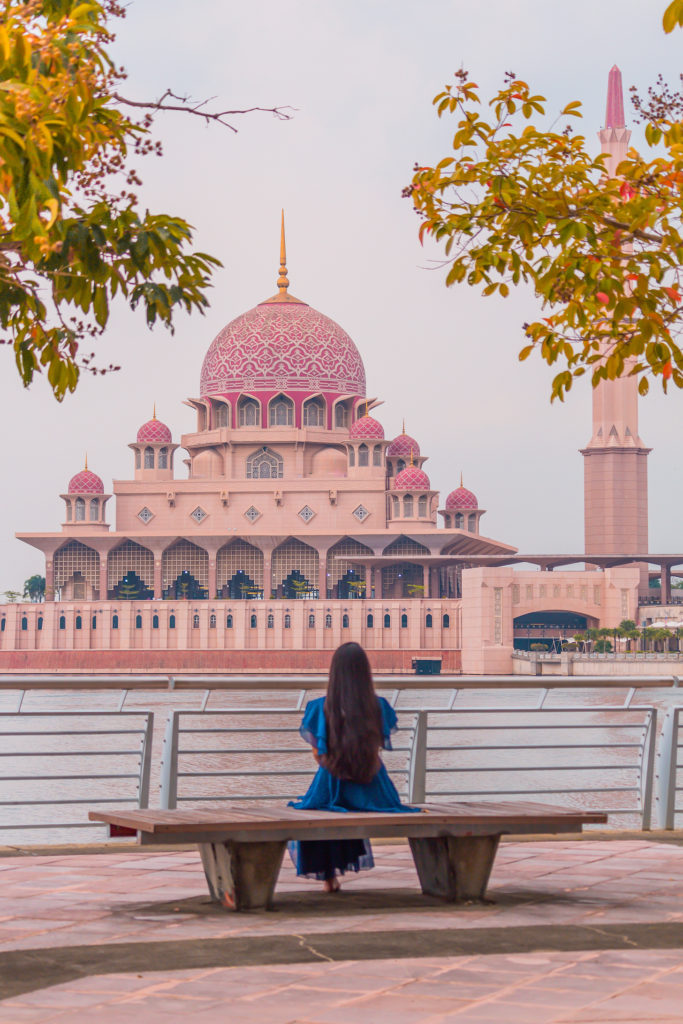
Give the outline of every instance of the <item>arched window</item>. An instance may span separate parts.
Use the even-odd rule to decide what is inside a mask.
[[[142,629],[142,618],[141,614],[137,613],[135,619],[135,628],[138,629]]]
[[[325,628],[331,628],[332,626],[332,615],[328,613],[327,613],[325,617]]]
[[[43,629],[43,617],[39,616],[37,620],[37,630],[40,631]]]
[[[77,630],[81,630],[82,628],[82,617],[80,614],[75,616],[75,629]]]
[[[209,624],[209,628],[216,628],[216,622],[217,622],[215,613],[210,614]]]
[[[21,621],[21,630],[25,632],[28,628],[28,620],[26,616],[22,616]]]
[[[139,449],[135,449],[135,468],[140,470],[141,466],[141,454]]]
[[[303,425],[309,427],[325,427],[325,405],[324,400],[320,397],[315,397],[305,402],[303,409]]]
[[[6,627],[6,619],[3,617],[0,621],[0,632],[4,632]]]
[[[85,503],[84,499],[79,497],[75,502],[75,521],[85,521]]]
[[[442,622],[443,628],[449,628],[450,626],[450,617],[447,613],[443,615]]]
[[[355,450],[353,447],[349,447],[348,456],[349,466],[355,467]]]
[[[427,498],[425,495],[421,495],[418,500],[418,517],[426,517],[427,513]]]
[[[69,523],[72,519],[72,506],[71,502],[67,500],[65,503],[66,505],[66,518]]]
[[[308,627],[310,628],[314,628],[315,626],[315,616],[312,612],[308,617]]]
[[[284,426],[293,426],[294,403],[284,395],[279,395],[270,402],[269,409],[269,426],[273,427]]]
[[[369,466],[369,450],[368,446],[363,442],[358,449],[358,466]]]
[[[397,495],[392,496],[393,517],[397,519],[400,515],[400,500]]]
[[[144,451],[144,469],[154,469],[154,451],[151,446],[147,446]]]
[[[175,629],[176,627],[176,618],[174,614],[169,615],[169,629]]]
[[[335,406],[335,428],[346,428],[348,425],[348,410],[341,402]]]
[[[287,629],[291,628],[291,615],[287,612],[284,617],[284,628]]]
[[[159,627],[159,618],[158,614],[154,614],[152,618],[152,628],[154,629],[158,629]]]
[[[406,464],[405,459],[399,458],[396,467],[396,471],[397,475],[406,468]]]
[[[390,628],[391,626],[391,617],[389,613],[385,613],[383,621],[384,624],[384,628]]]
[[[228,614],[226,618],[226,628],[228,629],[232,629],[233,627],[233,618],[232,614]]]
[[[116,630],[117,629],[119,628],[119,618],[117,614],[112,615],[112,629]]]
[[[366,623],[367,628],[373,628],[374,626],[374,617],[372,613],[367,614]]]
[[[247,479],[281,479],[283,476],[283,461],[282,456],[265,446],[248,456],[246,472]]]
[[[468,532],[476,532],[476,525],[477,517],[475,513],[470,513],[468,517]]]
[[[97,620],[95,615],[93,615],[91,621],[91,626],[93,630],[96,630],[97,626]]]
[[[168,450],[166,447],[162,447],[159,451],[158,456],[158,468],[168,468]]]
[[[431,613],[427,613],[426,615],[425,622],[425,627],[428,628],[432,628],[433,626],[433,617]]]
[[[238,419],[240,427],[259,426],[261,418],[260,413],[260,405],[256,400],[249,398],[240,398],[238,406]]]
[[[408,626],[408,617],[406,613],[401,614],[401,628],[407,628]]]
[[[342,619],[342,629],[349,628],[349,618],[348,614],[343,614]]]
[[[224,404],[221,403],[215,407],[215,418],[214,422],[216,427],[228,427],[228,407]]]
[[[257,617],[254,613],[250,617],[250,628],[254,629],[257,628]]]
[[[193,628],[199,628],[200,624],[200,618],[198,614],[194,614],[193,617]]]
[[[94,522],[98,521],[99,517],[99,501],[97,498],[93,498],[90,500],[89,511],[90,521]]]
[[[408,494],[403,497],[403,509],[404,517],[409,518],[413,516],[413,496]]]
[[[267,628],[271,629],[274,628],[274,615],[270,612],[267,617]]]
[[[463,529],[464,523],[464,515],[461,513],[456,513],[454,520],[455,528],[458,529]]]
[[[382,466],[382,445],[375,445],[373,449],[373,466]]]

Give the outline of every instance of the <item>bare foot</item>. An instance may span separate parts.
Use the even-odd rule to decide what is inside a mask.
[[[324,891],[327,893],[335,893],[340,891],[341,887],[340,882],[336,876],[331,878],[324,880]]]

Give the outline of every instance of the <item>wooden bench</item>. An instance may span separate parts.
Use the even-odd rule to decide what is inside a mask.
[[[251,807],[223,810],[91,810],[90,820],[104,822],[119,830],[136,831],[141,845],[198,843],[211,897],[230,910],[269,909],[286,846],[289,840],[408,838],[423,893],[450,901],[483,899],[500,838],[504,834],[540,834],[581,832],[584,824],[604,824],[608,818],[602,813],[584,813],[536,803],[455,803],[422,805],[422,813],[336,813],[325,811]]]

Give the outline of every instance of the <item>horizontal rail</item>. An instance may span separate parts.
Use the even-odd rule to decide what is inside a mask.
[[[447,774],[470,773],[486,774],[500,772],[506,773],[543,771],[549,774],[556,771],[584,771],[588,770],[595,771],[623,771],[637,769],[641,766],[637,763],[620,764],[616,765],[600,763],[589,765],[576,764],[568,765],[524,765],[518,768],[514,766],[468,766],[460,767],[435,766],[427,765],[427,774],[443,773]]]
[[[457,749],[459,754],[471,751],[517,751],[521,750],[528,751],[542,750],[581,749],[642,749],[643,743],[578,743],[574,744],[492,745],[473,745],[461,746]],[[453,752],[453,746],[435,746],[429,745],[429,752]]]

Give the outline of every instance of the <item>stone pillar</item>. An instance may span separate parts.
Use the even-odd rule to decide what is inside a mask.
[[[264,599],[270,600],[272,589],[273,591],[272,568],[271,557],[270,552],[268,555],[264,555],[263,572],[263,585]]]
[[[46,558],[45,575],[46,582],[45,591],[45,601],[54,602],[55,598],[54,577],[54,568],[52,558],[53,557],[49,556]]]
[[[319,600],[327,600],[328,579],[327,576],[327,548],[323,549],[318,548],[319,566],[318,577]]]
[[[154,591],[154,598],[160,600],[162,597],[163,582],[162,584],[162,560],[160,555],[155,555],[154,564],[154,583],[153,587]]]
[[[217,575],[216,558],[215,554],[210,554],[208,564],[208,599],[212,601],[216,600],[217,588]]]
[[[105,601],[108,599],[108,552],[99,552],[99,601]]]
[[[431,566],[427,565],[423,565],[423,573],[424,595],[425,599],[430,599],[432,595],[431,578]]]
[[[664,605],[671,603],[671,566],[667,562],[661,565],[660,594],[661,604]]]

